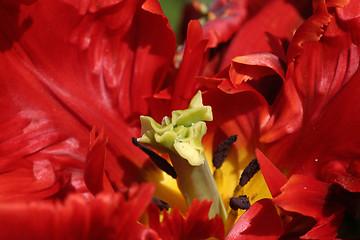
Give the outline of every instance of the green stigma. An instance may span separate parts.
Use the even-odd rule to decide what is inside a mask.
[[[205,162],[205,154],[202,146],[201,141],[207,130],[206,124],[202,121],[212,121],[213,119],[212,110],[210,106],[203,106],[200,90],[193,98],[190,103],[188,109],[173,111],[172,114],[172,118],[164,117],[160,126],[153,118],[146,116],[141,116],[141,131],[142,137],[137,140],[140,142],[149,145],[163,152],[173,152],[177,154],[188,161],[189,164],[193,166],[199,166]]]
[[[173,166],[178,176],[177,181],[180,189],[188,205],[190,205],[194,199],[205,200],[211,200],[213,201],[209,214],[210,219],[218,213],[225,222],[226,216],[226,211],[221,199],[212,174],[209,168],[201,141],[207,130],[206,125],[204,121],[213,121],[212,110],[210,106],[204,106],[202,102],[201,92],[199,91],[193,98],[190,103],[188,109],[182,110],[177,110],[172,112],[172,118],[164,117],[160,125],[150,117],[144,116],[140,116],[142,137],[138,141],[154,148],[159,151],[168,153]]]

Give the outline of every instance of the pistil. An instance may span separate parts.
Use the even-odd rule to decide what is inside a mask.
[[[208,164],[205,159],[204,163],[198,166],[194,166],[190,165],[187,161],[175,154],[170,154],[170,158],[178,174],[177,182],[180,189],[189,207],[194,199],[205,200],[212,200],[212,204],[209,213],[209,217],[213,219],[218,213],[225,223],[227,216],[226,210],[222,201],[213,177]]]
[[[225,223],[226,217],[226,210],[219,194],[218,190],[207,162],[201,140],[207,129],[204,121],[212,121],[213,118],[211,108],[212,107],[203,105],[200,90],[191,101],[188,109],[173,111],[172,118],[164,117],[161,124],[156,123],[152,118],[141,116],[142,132],[142,137],[137,140],[160,151],[168,153],[173,166],[177,175],[177,180],[179,188],[184,196],[189,207],[194,199],[205,200],[211,200],[212,204],[209,213],[209,217],[213,219],[218,213]]]

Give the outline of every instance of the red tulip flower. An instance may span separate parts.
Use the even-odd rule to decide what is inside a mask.
[[[201,20],[188,22],[186,42],[176,50],[175,36],[157,0],[89,1],[49,0],[0,0],[0,128],[0,216],[1,221],[0,238],[7,239],[35,238],[44,239],[203,239],[211,237],[233,239],[272,239],[283,238],[332,239],[338,236],[353,236],[340,233],[349,219],[357,223],[359,216],[350,209],[358,210],[360,166],[358,158],[360,145],[357,131],[360,121],[358,110],[360,91],[358,82],[360,21],[359,17],[360,5],[354,0],[309,1],[267,0],[245,1],[217,1],[206,11],[201,12]],[[200,201],[200,197],[185,201],[186,192],[180,183],[180,175],[186,179],[186,171],[180,172],[165,155],[153,151],[131,138],[141,136],[139,115],[148,115],[158,121],[173,110],[184,109],[198,90],[203,91],[204,104],[212,107],[214,120],[210,123],[202,144],[213,184],[210,192],[215,189],[225,209],[223,214],[211,216],[216,198]]]

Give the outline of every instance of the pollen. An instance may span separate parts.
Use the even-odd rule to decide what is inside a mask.
[[[213,164],[217,170],[218,169],[222,166],[222,165],[228,155],[228,152],[231,145],[233,143],[237,140],[237,135],[232,135],[232,136],[220,143],[216,149],[213,156]]]
[[[258,164],[257,158],[254,158],[244,170],[241,176],[239,183],[240,186],[246,186],[244,185],[250,181],[250,180],[260,169],[259,162]]]
[[[246,210],[250,208],[250,203],[248,197],[245,195],[244,195],[237,197],[232,197],[230,200],[230,204],[229,202],[230,207],[234,210],[243,209],[241,210]]]

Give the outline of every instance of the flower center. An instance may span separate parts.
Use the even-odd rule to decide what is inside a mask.
[[[233,135],[219,144],[212,156],[212,164],[206,160],[205,153],[202,144],[202,138],[207,130],[205,122],[213,119],[211,107],[203,105],[200,90],[191,101],[188,109],[173,111],[171,118],[165,116],[160,125],[150,117],[141,116],[142,137],[138,139],[132,138],[133,144],[146,153],[157,166],[172,178],[163,175],[163,180],[156,181],[162,190],[158,192],[157,196],[166,201],[170,201],[170,205],[181,207],[184,213],[186,209],[183,199],[179,197],[179,193],[183,196],[187,205],[191,205],[194,199],[203,200],[211,200],[212,204],[209,211],[209,218],[214,218],[218,213],[224,222],[225,229],[228,233],[234,224],[246,210],[250,208],[251,204],[263,198],[272,198],[261,172],[257,158],[253,159],[245,168],[239,177],[241,170],[234,167],[240,159],[229,148],[237,139],[237,135]],[[168,154],[171,162],[161,157],[151,149],[141,144],[150,146],[159,152]],[[163,202],[158,199],[153,199],[160,209],[164,209]],[[229,159],[237,162],[224,162],[230,153]],[[214,166],[213,173],[210,169],[209,164]],[[224,207],[223,200],[227,203],[228,209]],[[218,190],[222,190],[221,198]]]

